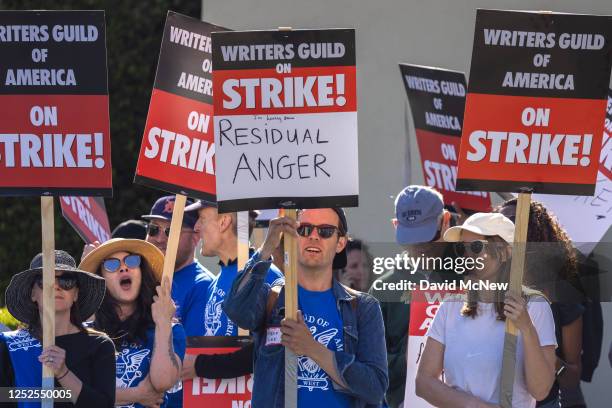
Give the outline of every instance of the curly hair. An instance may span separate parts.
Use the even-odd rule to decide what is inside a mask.
[[[532,201],[530,207],[527,236],[527,243],[551,243],[547,246],[528,244],[527,249],[528,254],[533,254],[539,256],[528,257],[527,268],[529,273],[527,277],[537,289],[551,289],[542,287],[542,278],[533,274],[541,273],[542,269],[548,269],[553,268],[555,273],[551,277],[550,282],[567,281],[578,289],[582,288],[578,279],[578,264],[576,250],[567,233],[559,223],[556,217],[549,212],[542,202]],[[499,213],[504,208],[517,206],[517,199],[514,198],[506,201],[495,210]],[[548,257],[544,256],[541,252],[548,252]]]
[[[136,300],[136,307],[133,313],[122,322],[119,317],[119,303],[107,289],[102,303],[95,315],[94,328],[98,330],[103,331],[113,340],[117,349],[121,348],[121,343],[125,342],[132,343],[145,343],[148,330],[155,326],[151,312],[151,307],[156,290],[157,283],[154,277],[153,270],[143,255],[140,267],[142,276],[142,280],[139,294]],[[101,265],[97,273],[101,275]]]

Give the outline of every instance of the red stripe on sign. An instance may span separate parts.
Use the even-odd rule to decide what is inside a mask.
[[[342,67],[325,67],[291,68],[289,73],[278,74],[275,69],[225,70],[213,72],[213,90],[216,115],[284,114],[340,112],[352,112],[357,110],[356,93],[356,66],[344,66]]]
[[[214,195],[216,191],[214,159],[215,154],[213,124],[213,109],[212,105],[207,104],[159,90],[154,88],[151,100],[137,167],[136,174],[151,179]]]
[[[476,94],[468,94],[467,99],[459,164],[459,179],[471,179],[509,181],[525,181],[547,183],[594,184],[598,166],[602,139],[602,126],[606,104],[605,100],[523,97]]]
[[[107,95],[0,95],[0,183],[0,187],[21,188],[59,188],[108,189],[112,188],[112,179],[108,101]]]
[[[457,165],[457,160],[460,148],[460,138],[455,136],[450,136],[418,129],[416,129],[416,136],[420,154],[424,177],[426,184],[435,188],[443,194],[445,204],[450,205],[455,201],[461,208],[479,211],[490,211],[491,204],[490,195],[486,192],[456,192]]]
[[[62,196],[60,202],[63,216],[65,217],[86,243],[92,243],[95,241],[104,242],[110,238],[111,232],[107,214],[105,209],[99,202],[102,198],[67,196]]]

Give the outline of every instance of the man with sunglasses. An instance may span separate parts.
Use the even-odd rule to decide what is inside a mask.
[[[395,199],[395,217],[391,220],[396,233],[396,241],[408,256],[444,257],[450,248],[441,238],[450,225],[450,213],[444,209],[443,195],[430,187],[417,185],[410,185],[403,189]],[[389,408],[400,407],[404,399],[407,367],[406,358],[410,309],[409,302],[410,294],[406,292],[376,290],[376,287],[384,287],[381,283],[385,284],[398,283],[404,280],[417,282],[422,279],[439,278],[438,273],[433,271],[420,270],[415,273],[411,270],[395,269],[384,274],[376,279],[378,281],[368,291],[380,301],[384,321],[389,377],[389,386],[385,398]]]
[[[251,258],[236,280],[223,306],[226,313],[243,328],[253,331],[256,351],[252,400],[253,407],[284,407],[284,358],[283,347],[287,347],[297,355],[298,365],[297,379],[298,407],[380,407],[388,384],[383,322],[378,302],[371,296],[345,287],[333,278],[332,267],[344,267],[346,263],[347,221],[342,208],[300,210],[296,221],[286,217],[281,217],[271,220],[267,236],[262,246]],[[284,318],[284,287],[270,287],[264,280],[265,272],[272,262],[271,255],[280,242],[282,233],[297,236],[298,318],[294,320]]]
[[[191,213],[184,213],[183,220],[176,256],[175,269],[172,286],[172,297],[177,307],[176,315],[183,325],[187,336],[199,336],[204,334],[203,317],[203,312],[206,302],[206,297],[213,275],[194,259],[195,249],[199,241],[198,234],[193,230],[198,218]],[[163,196],[156,201],[148,215],[143,215],[142,218],[148,221],[146,240],[156,246],[165,255],[174,205],[175,196]],[[187,205],[192,204],[193,200],[187,199]]]

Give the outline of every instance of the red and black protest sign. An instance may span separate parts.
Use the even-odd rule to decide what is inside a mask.
[[[445,204],[450,205],[455,202],[462,208],[478,211],[489,211],[492,204],[488,192],[464,192],[456,191],[457,161],[460,145],[466,93],[466,83],[464,74],[460,72],[408,64],[400,64],[400,70],[407,94],[414,122],[417,141],[426,184],[443,193]]]
[[[477,14],[469,88],[466,105],[457,186],[459,190],[517,191],[522,187],[531,188],[535,192],[551,194],[591,195],[594,191],[602,139],[601,124],[604,119],[610,70],[610,33],[612,21],[609,17],[547,13],[478,10]]]
[[[88,197],[62,196],[60,202],[62,214],[87,245],[97,240],[102,243],[110,239],[111,234],[109,222],[105,206],[104,201],[101,197]]]
[[[0,145],[0,195],[16,196],[39,195],[85,195],[89,196],[112,195],[112,182],[105,32],[105,17],[103,11],[0,11]]]
[[[215,115],[215,138],[217,159],[217,198],[220,211],[235,211],[272,208],[305,208],[357,206],[358,200],[357,115],[355,49],[355,31],[351,29],[332,29],[326,30],[262,31],[213,33],[213,76]]]
[[[219,408],[250,408],[253,383],[253,374],[239,377],[226,379],[210,379],[197,377],[192,380],[183,380],[183,408],[198,408],[204,406]],[[247,336],[203,336],[199,337],[188,337],[186,353],[194,355],[203,354],[224,354],[233,352],[241,348],[251,341]]]
[[[215,201],[215,148],[212,127],[213,127],[211,37],[211,31],[222,31],[226,29],[170,11],[167,16],[155,80],[134,182],[173,193],[187,195],[211,201]]]

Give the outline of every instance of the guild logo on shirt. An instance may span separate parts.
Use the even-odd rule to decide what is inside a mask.
[[[205,310],[205,336],[215,336],[217,332],[221,327],[221,323],[222,307],[223,297],[219,298],[215,295],[207,302]]]
[[[26,351],[31,348],[41,347],[41,343],[36,338],[32,337],[28,331],[24,330],[20,330],[16,332],[15,337],[7,337],[6,341],[9,351],[25,350]]]
[[[329,389],[329,377],[318,365],[315,361],[308,357],[304,356],[298,356],[298,388],[305,388],[312,392],[314,389],[327,390]],[[335,337],[338,332],[338,328],[331,328],[317,333],[317,326],[311,326],[310,330],[315,340],[322,344],[327,348],[331,340]],[[335,341],[338,343],[339,339]]]
[[[150,349],[133,350],[129,348],[124,349],[118,354],[116,362],[116,386],[119,388],[127,388],[131,387],[135,380],[144,376],[140,368],[145,359],[150,353]]]

